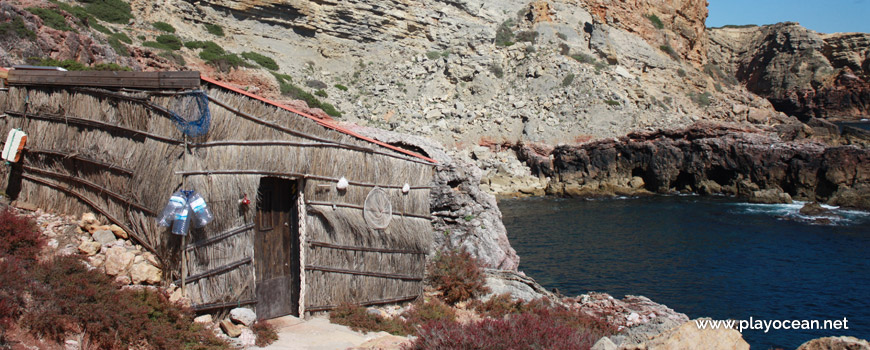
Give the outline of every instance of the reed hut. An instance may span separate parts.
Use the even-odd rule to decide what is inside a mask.
[[[165,283],[183,284],[197,311],[248,305],[256,308],[259,318],[328,310],[343,302],[375,305],[411,300],[421,295],[426,256],[432,243],[428,194],[434,161],[421,154],[363,137],[334,124],[191,72],[67,72],[13,69],[0,93],[0,133],[17,127],[29,134],[21,162],[2,167],[0,185],[11,198],[65,213],[95,212],[127,231],[141,246],[155,253],[162,263]],[[213,222],[182,237],[157,224],[155,219],[173,192],[180,189],[195,190],[203,196],[215,217]]]

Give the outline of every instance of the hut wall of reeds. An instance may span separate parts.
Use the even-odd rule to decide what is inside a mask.
[[[23,160],[0,170],[0,185],[11,197],[56,211],[72,214],[94,211],[126,230],[140,245],[156,253],[162,262],[166,282],[179,281],[184,274],[187,293],[199,311],[248,304],[257,306],[259,314],[270,295],[258,294],[258,275],[282,263],[270,260],[270,243],[263,243],[257,213],[264,207],[262,190],[265,179],[280,184],[291,183],[293,188],[270,200],[291,203],[293,210],[280,225],[294,226],[293,254],[283,257],[297,259],[292,263],[298,306],[291,314],[328,310],[343,302],[366,304],[389,303],[413,299],[421,294],[426,257],[432,241],[429,213],[429,185],[434,170],[430,159],[374,143],[331,124],[203,77],[199,88],[207,95],[210,118],[206,135],[191,138],[181,131],[173,113],[184,114],[190,95],[176,89],[142,89],[69,86],[50,83],[15,83],[10,76],[9,89],[0,93],[0,132],[19,127],[29,134]],[[192,189],[203,195],[216,219],[202,229],[193,229],[184,240],[154,221],[172,193],[179,189]],[[364,215],[371,192],[387,198],[391,213],[373,212],[390,223],[384,229],[376,229]],[[349,181],[346,189],[338,190],[337,184],[342,177]],[[246,194],[251,205],[239,203]]]

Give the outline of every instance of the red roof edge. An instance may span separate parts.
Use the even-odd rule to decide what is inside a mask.
[[[287,106],[265,98],[228,85],[202,75],[201,79],[207,82],[260,101],[305,117],[314,121],[320,125],[325,127],[381,146],[406,155],[421,159],[430,163],[437,164],[435,160],[407,150],[364,136],[350,130],[343,128],[328,121],[320,119]]]
[[[0,67],[0,70],[5,71],[9,71],[9,69],[2,67]]]

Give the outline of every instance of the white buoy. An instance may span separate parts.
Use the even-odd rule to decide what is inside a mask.
[[[410,189],[410,185],[407,183],[406,182],[402,188],[402,193],[405,194],[409,193]]]

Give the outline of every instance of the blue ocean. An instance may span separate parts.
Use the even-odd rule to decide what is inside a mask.
[[[543,198],[500,201],[500,205],[511,243],[521,258],[520,269],[549,289],[556,288],[563,294],[571,296],[593,291],[607,292],[616,297],[629,294],[646,296],[692,318],[786,320],[847,320],[848,330],[796,330],[744,331],[743,335],[753,349],[785,348],[794,349],[807,340],[820,337],[846,335],[870,340],[870,213],[833,207],[828,223],[820,224],[800,215],[801,203],[785,205],[748,204],[727,197],[673,196],[653,196],[594,200]]]

